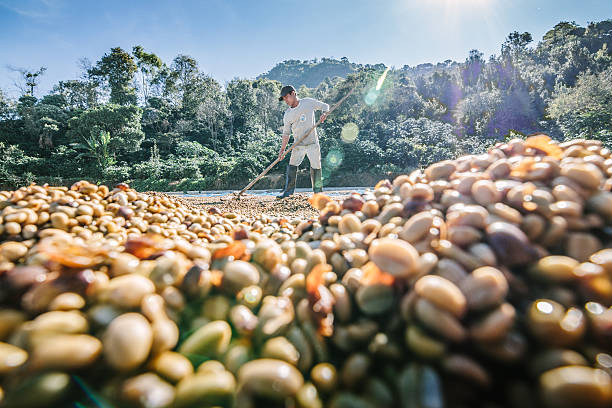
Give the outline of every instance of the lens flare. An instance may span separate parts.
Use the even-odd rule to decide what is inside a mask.
[[[333,169],[334,169],[338,168],[341,164],[343,160],[343,153],[341,150],[337,149],[331,149],[327,155],[325,160],[328,168]]]
[[[368,105],[373,105],[376,101],[380,92],[381,91],[377,91],[375,88],[371,88],[366,95],[364,99],[365,103]]]
[[[357,124],[350,122],[344,125],[341,131],[341,140],[345,142],[346,143],[351,143],[355,141],[358,135],[359,129]]]
[[[386,78],[388,72],[390,68],[388,67],[387,67],[379,79],[378,79],[376,87],[376,91],[379,91],[381,88]]]

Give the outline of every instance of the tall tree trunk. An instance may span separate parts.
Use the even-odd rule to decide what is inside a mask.
[[[148,95],[147,91],[146,82],[145,73],[141,71],[142,77],[143,95],[144,102],[144,106],[147,106]]]

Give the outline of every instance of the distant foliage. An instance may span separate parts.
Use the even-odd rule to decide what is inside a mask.
[[[605,141],[612,148],[612,66],[598,74],[583,73],[578,78],[575,87],[560,86],[549,108],[550,116],[557,120],[566,138],[574,137],[578,135],[586,138],[598,138]]]
[[[107,155],[112,158],[125,157],[129,154],[137,151],[144,138],[144,134],[141,129],[141,109],[133,105],[126,106],[107,104],[99,107],[87,110],[69,120],[69,129],[65,137],[72,143],[81,144],[85,143],[91,150],[91,146],[104,146]]]
[[[15,145],[6,145],[0,141],[0,183],[7,184],[17,184],[26,183],[34,180],[28,180],[29,176],[32,175],[31,170],[37,167],[41,159],[25,155],[25,152]]]
[[[580,137],[597,138],[612,146],[612,19],[581,26],[573,22],[559,22],[538,41],[528,32],[512,31],[501,45],[499,55],[486,56],[478,50],[470,50],[464,61],[447,61],[391,69],[384,82],[377,84],[386,66],[357,64],[344,59],[285,60],[254,80],[235,78],[223,86],[201,70],[194,57],[179,54],[171,61],[164,61],[153,52],[137,45],[130,52],[116,46],[96,61],[80,60],[82,71],[79,77],[58,82],[49,94],[41,96],[37,85],[47,69],[19,70],[21,95],[15,101],[0,90],[0,186],[7,188],[35,181],[67,184],[82,178],[113,184],[125,181],[141,189],[215,189],[243,187],[278,156],[285,103],[277,101],[282,85],[292,84],[300,97],[313,97],[333,105],[356,84],[356,90],[319,128],[325,183],[363,183],[424,167],[435,161],[483,152],[497,142],[535,132],[546,132],[558,140]],[[355,133],[349,139],[340,136],[348,124]],[[288,156],[273,171],[284,172]]]
[[[311,88],[315,88],[327,78],[341,77],[345,79],[347,75],[356,71],[360,68],[360,65],[349,62],[347,58],[343,58],[338,60],[327,58],[323,58],[308,61],[292,60],[288,60],[278,64],[268,72],[257,78],[265,78],[278,81],[283,84],[291,84],[298,90],[302,85]]]

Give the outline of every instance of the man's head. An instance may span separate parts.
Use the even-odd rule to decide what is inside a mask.
[[[281,93],[279,99],[279,101],[285,101],[286,104],[290,106],[294,106],[297,101],[297,95],[294,87],[290,85],[286,85],[288,86],[285,86],[281,89]]]

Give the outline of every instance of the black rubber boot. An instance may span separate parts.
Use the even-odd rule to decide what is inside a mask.
[[[314,194],[315,193],[319,193],[323,191],[322,186],[323,188],[322,179],[322,170],[320,169],[315,169],[311,167],[310,170],[311,182]]]
[[[281,194],[276,198],[280,199],[288,197],[293,194],[295,189],[297,177],[298,166],[288,165],[286,175],[286,180],[285,187]]]

